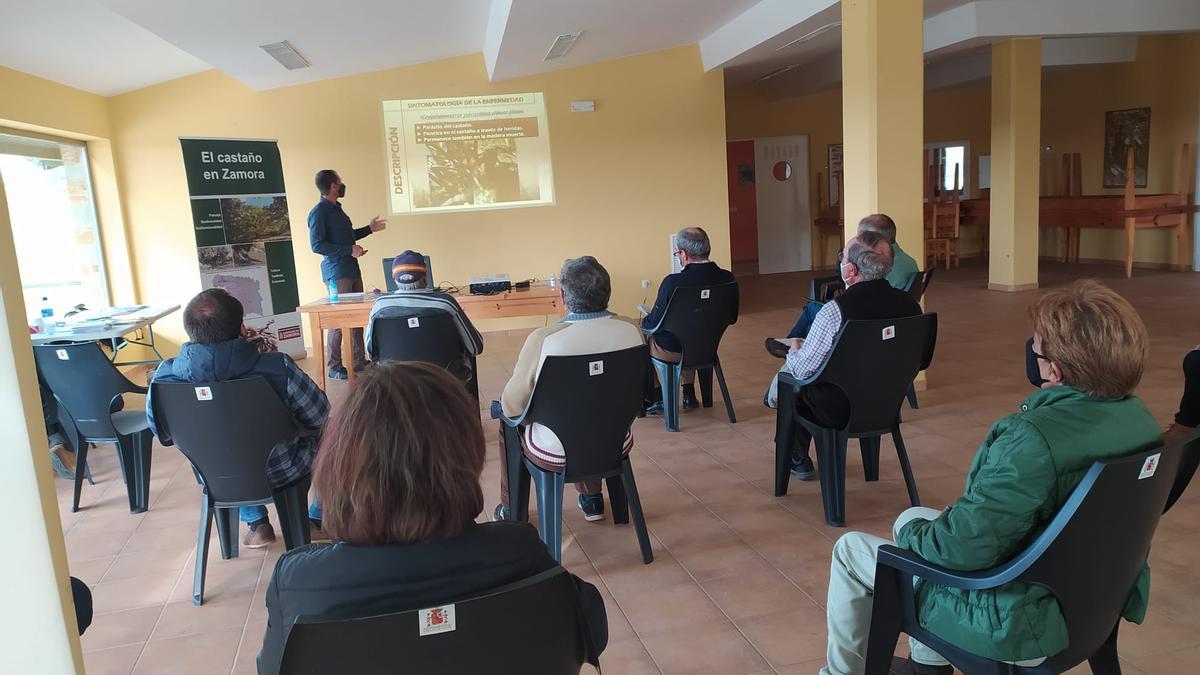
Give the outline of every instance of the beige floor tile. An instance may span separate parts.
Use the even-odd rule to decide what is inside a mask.
[[[196,606],[190,601],[168,603],[150,639],[159,640],[193,634],[206,633],[233,627],[246,626],[252,593],[246,592],[240,594],[227,594],[216,597],[206,597],[204,605]]]
[[[148,642],[133,672],[136,675],[213,675],[217,673],[230,673],[244,628],[239,626],[218,631],[169,639]]]
[[[162,608],[157,605],[144,608],[94,615],[92,624],[81,638],[82,647],[85,653],[109,649],[113,647],[144,643],[148,640],[162,612]]]
[[[86,653],[84,657],[85,668],[88,675],[130,675],[144,647],[144,644],[132,644],[103,650]]]
[[[170,595],[180,574],[171,573],[125,579],[108,583],[102,582],[93,589],[93,606],[96,613],[113,612],[152,606],[162,606]]]
[[[649,653],[664,674],[688,674],[738,675],[764,671],[768,666],[766,661],[734,627],[726,621],[690,626],[676,631],[645,637],[644,642]]]

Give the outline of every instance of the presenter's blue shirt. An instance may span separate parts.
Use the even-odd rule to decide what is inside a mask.
[[[371,234],[370,226],[354,228],[349,217],[344,211],[340,203],[322,198],[309,214],[310,243],[312,251],[323,256],[321,266],[323,281],[327,283],[335,279],[361,279],[361,273],[357,258],[352,255],[352,247],[358,240]]]

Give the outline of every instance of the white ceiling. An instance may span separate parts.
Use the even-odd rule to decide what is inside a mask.
[[[317,0],[0,0],[0,65],[104,95],[117,94],[214,67],[255,89],[266,89],[482,52],[491,79],[502,80],[698,42],[705,70],[724,68],[730,85],[745,85],[786,64],[798,67],[770,82],[773,97],[794,94],[798,87],[830,86],[840,80],[840,31],[836,28],[785,50],[781,46],[841,18],[839,0],[344,0],[340,4]],[[1081,37],[1200,29],[1200,0],[938,0],[926,0],[925,43],[927,58],[937,60],[1011,36]],[[313,64],[311,68],[287,72],[258,46],[287,39]],[[584,32],[566,57],[548,62],[543,57],[557,35],[578,31]]]

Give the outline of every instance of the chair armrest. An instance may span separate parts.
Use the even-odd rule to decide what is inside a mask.
[[[891,545],[883,545],[878,549],[877,564],[894,569],[941,586],[969,590],[985,590],[995,588],[1015,580],[1029,565],[1021,563],[1026,559],[1024,553],[1003,565],[980,571],[964,571],[952,570],[930,563],[913,552]]]
[[[808,378],[800,379],[785,371],[778,373],[778,383],[780,388],[789,387],[798,392],[801,387],[812,383],[820,376],[822,368]]]

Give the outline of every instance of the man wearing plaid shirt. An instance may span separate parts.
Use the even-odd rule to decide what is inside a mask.
[[[223,289],[213,288],[201,292],[189,302],[184,312],[184,325],[190,341],[182,346],[178,357],[162,362],[152,378],[159,382],[216,382],[249,377],[261,376],[269,383],[300,426],[310,432],[320,432],[328,417],[330,408],[326,395],[295,363],[288,355],[276,352],[259,353],[257,345],[243,338],[243,307],[239,301]],[[268,459],[266,470],[268,483],[273,487],[282,487],[303,479],[311,473],[319,439],[318,434],[312,433],[281,443],[273,449]],[[274,541],[275,535],[264,506],[240,507],[240,520],[248,524],[249,530],[241,541],[246,548],[262,548]],[[146,407],[151,429],[165,446],[173,442],[159,434],[153,415],[153,408],[148,398]],[[309,509],[309,516],[315,530],[320,527],[320,505],[314,500]]]
[[[863,231],[848,241],[839,256],[841,276],[848,288],[843,294],[823,306],[817,313],[806,339],[794,338],[781,371],[787,372],[799,380],[808,379],[820,371],[833,351],[835,340],[845,322],[851,320],[897,318],[921,315],[921,307],[909,294],[890,285],[886,278],[893,265],[891,245],[885,236],[873,231]],[[849,403],[838,389],[831,384],[806,385],[800,389],[797,403],[800,414],[822,426],[843,428],[849,419]],[[792,474],[802,480],[811,480],[816,472],[808,452],[811,439],[801,425],[798,429],[798,446],[793,457]],[[764,400],[769,407],[776,407],[778,382],[776,376]]]

